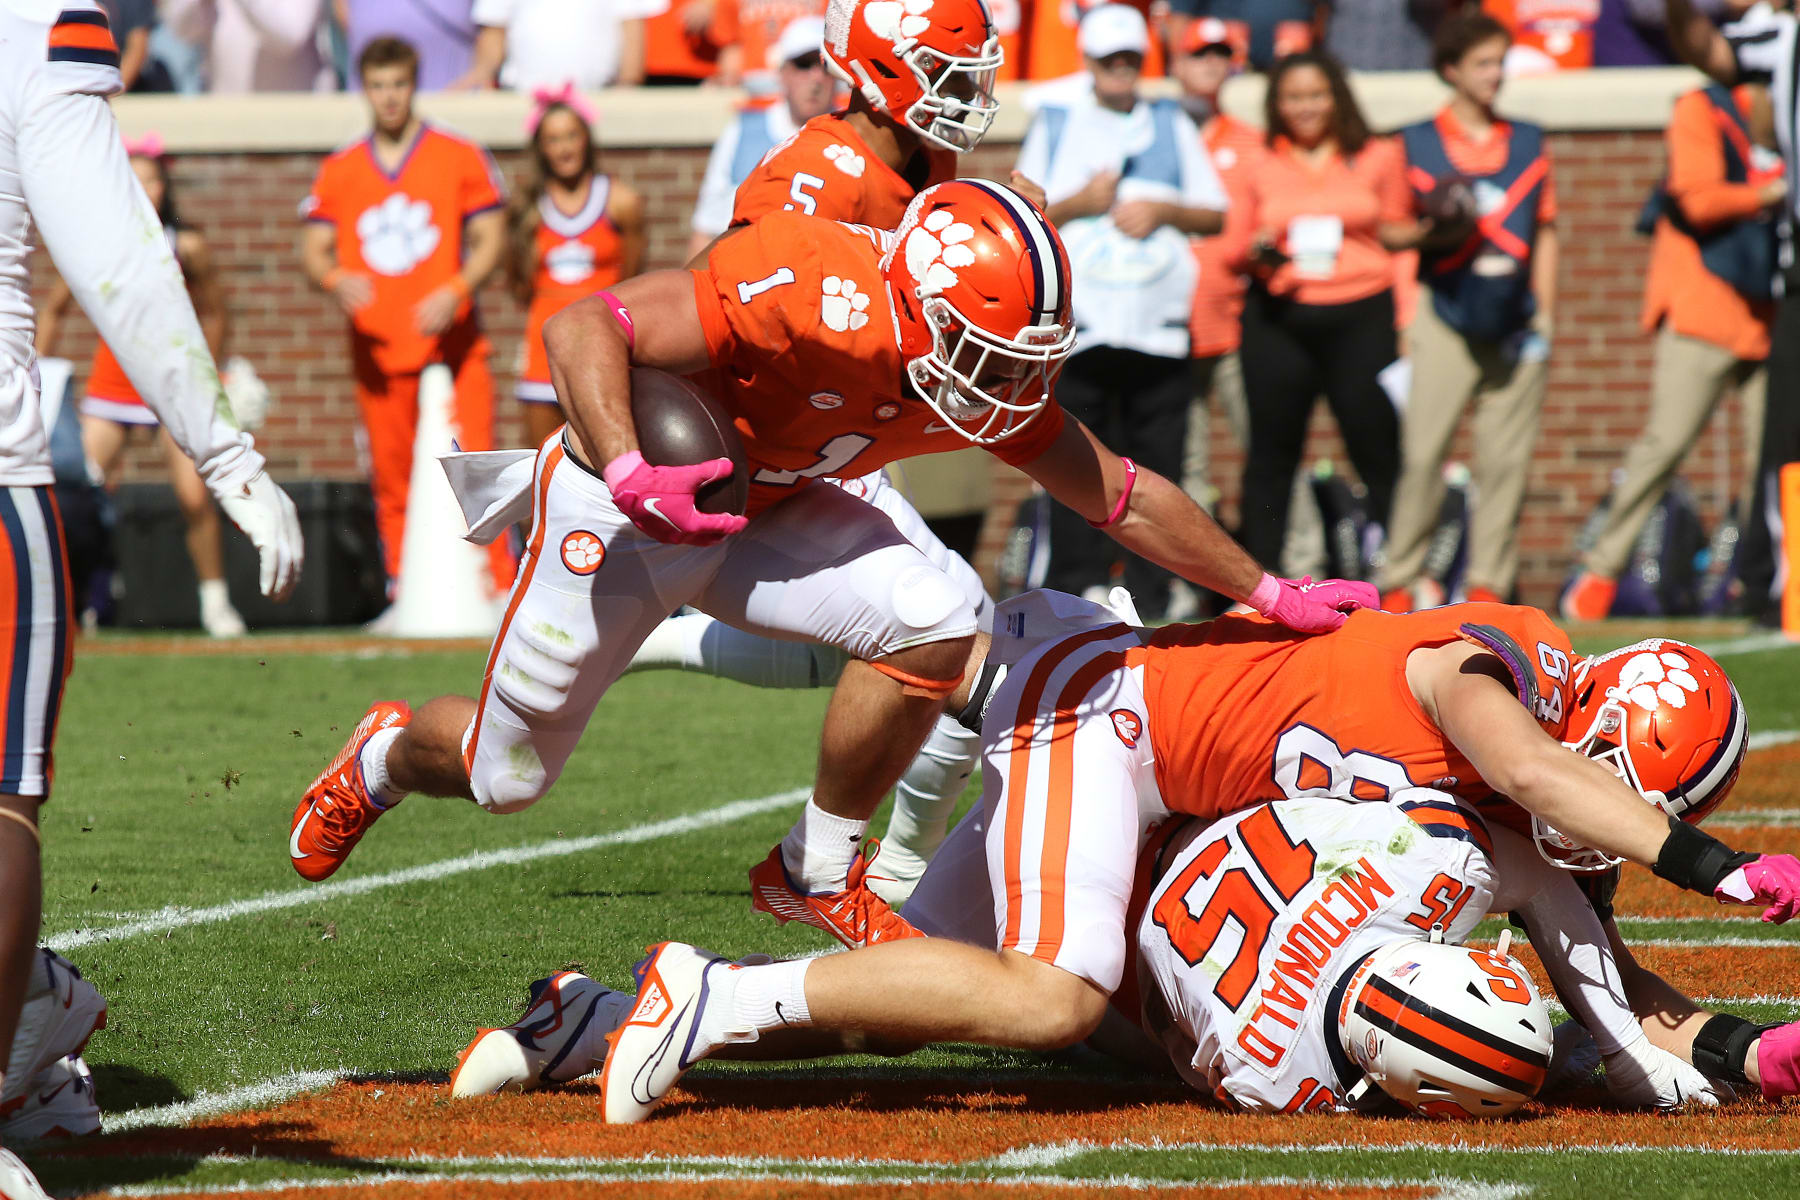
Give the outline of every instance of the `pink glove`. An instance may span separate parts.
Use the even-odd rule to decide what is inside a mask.
[[[1800,1021],[1763,1031],[1756,1046],[1756,1060],[1762,1093],[1767,1100],[1778,1100],[1800,1093]]]
[[[1768,905],[1761,918],[1765,922],[1782,924],[1800,913],[1800,858],[1783,854],[1761,856],[1729,873],[1715,888],[1714,897],[1721,902]]]
[[[741,515],[702,513],[695,504],[698,490],[731,474],[735,466],[728,457],[686,466],[654,466],[646,463],[639,451],[631,451],[616,458],[606,465],[601,473],[618,507],[638,529],[660,542],[708,546],[744,528],[748,521]]]
[[[1258,613],[1298,632],[1321,633],[1334,630],[1343,624],[1348,613],[1359,608],[1378,608],[1380,601],[1379,592],[1368,583],[1332,579],[1314,583],[1309,576],[1298,581],[1285,580],[1266,573],[1246,602]]]

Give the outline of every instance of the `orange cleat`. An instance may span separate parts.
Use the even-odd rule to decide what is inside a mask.
[[[1394,588],[1383,593],[1381,597],[1381,609],[1386,612],[1396,614],[1403,614],[1410,613],[1413,609],[1412,595],[1409,589],[1403,588]]]
[[[879,841],[871,841],[871,849],[857,855],[850,866],[846,890],[833,893],[807,893],[800,890],[786,871],[780,844],[749,873],[753,910],[773,915],[782,924],[797,920],[828,932],[848,948],[855,949],[879,943],[925,936],[890,908],[865,882],[866,868],[879,849]]]
[[[1616,581],[1587,570],[1583,570],[1562,597],[1560,605],[1561,616],[1570,621],[1598,621],[1608,617],[1617,591]]]
[[[1483,587],[1468,587],[1465,593],[1465,602],[1503,604],[1508,602],[1500,594],[1491,589]]]
[[[290,834],[290,856],[296,872],[310,881],[321,881],[334,873],[373,823],[386,809],[374,803],[363,776],[359,755],[375,732],[408,724],[413,713],[404,702],[378,702],[363,716],[346,744],[326,770],[308,788],[295,811]]]

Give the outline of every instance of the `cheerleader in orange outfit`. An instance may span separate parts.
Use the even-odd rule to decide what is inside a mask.
[[[516,194],[508,210],[508,280],[514,295],[529,308],[517,394],[524,407],[530,444],[541,444],[564,421],[551,380],[542,334],[546,320],[567,305],[640,272],[646,245],[643,204],[638,192],[599,171],[599,152],[592,132],[593,114],[571,85],[557,89],[539,89],[534,93],[535,107],[528,125],[533,161],[532,177]]]
[[[214,638],[244,635],[247,627],[231,603],[224,577],[218,511],[196,468],[165,431],[159,431],[157,417],[143,401],[105,341],[98,343],[88,373],[81,407],[83,450],[110,489],[134,429],[153,432],[163,448],[173,489],[187,525],[186,543],[198,582],[201,622]],[[161,138],[154,133],[126,141],[131,165],[161,221],[171,251],[183,273],[205,338],[216,361],[224,362],[230,325],[218,271],[202,234],[179,224]],[[37,316],[36,351],[42,357],[51,353],[71,296],[68,286],[58,278]]]

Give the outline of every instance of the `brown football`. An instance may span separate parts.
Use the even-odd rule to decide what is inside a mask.
[[[652,368],[636,367],[631,371],[632,413],[642,454],[647,464],[663,466],[683,466],[723,457],[733,460],[733,474],[701,489],[696,496],[700,512],[742,514],[747,504],[748,476],[741,439],[733,423],[718,401],[689,379]]]

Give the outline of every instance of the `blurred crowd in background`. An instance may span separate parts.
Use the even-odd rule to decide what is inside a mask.
[[[1058,382],[1058,400],[1112,445],[1212,503],[1220,493],[1208,452],[1214,413],[1226,421],[1245,454],[1235,531],[1255,557],[1286,574],[1372,578],[1392,610],[1517,597],[1519,522],[1556,333],[1556,175],[1541,128],[1499,115],[1504,81],[1522,74],[1673,62],[1661,0],[1177,0],[1149,5],[997,0],[1008,78],[1027,80],[1032,120],[1015,168],[1041,187],[1074,266],[1078,348]],[[749,94],[713,148],[691,223],[691,254],[728,227],[734,190],[766,152],[843,98],[821,59],[823,0],[105,0],[101,0],[111,10],[134,91],[363,90],[372,116],[371,137],[327,158],[304,208],[301,268],[346,313],[378,527],[390,575],[398,569],[422,366],[450,365],[465,449],[491,440],[495,390],[473,294],[495,275],[530,313],[518,392],[531,436],[542,439],[560,420],[538,331],[559,305],[644,269],[646,199],[607,174],[583,91],[610,85],[742,86]],[[1668,169],[1639,221],[1653,245],[1641,316],[1656,356],[1646,420],[1576,551],[1561,606],[1569,618],[1701,609],[1770,616],[1777,570],[1766,532],[1759,562],[1736,563],[1701,597],[1686,543],[1669,550],[1676,473],[1721,400],[1735,390],[1753,436],[1761,430],[1775,300],[1777,218],[1789,196],[1765,85],[1696,88],[1678,101],[1666,138]],[[1205,616],[1212,601],[1096,533],[1070,511],[1027,504],[1008,583],[1100,594],[1121,575],[1148,619]],[[484,150],[414,116],[413,91],[500,88],[531,93],[531,172],[509,189]],[[1431,70],[1450,88],[1433,117],[1385,135],[1371,128],[1347,82],[1349,71]],[[199,232],[178,226],[160,143],[131,146],[222,355],[229,327]],[[116,370],[98,357],[87,373],[83,439],[91,470],[109,472],[140,409]],[[216,515],[172,456],[208,629],[241,632],[220,582]],[[1324,399],[1355,472],[1321,480],[1299,470],[1311,412]],[[1238,120],[1217,104],[1227,79],[1250,69],[1268,76],[1260,121]],[[1471,412],[1476,437],[1469,465],[1447,463],[1453,434]],[[50,353],[65,292],[47,299],[39,349]],[[1739,516],[1750,526],[1758,447],[1752,437]],[[1686,561],[1687,595],[1671,598],[1665,552]],[[1727,563],[1738,554],[1738,518],[1728,518],[1715,549]],[[1744,4],[1694,5],[1719,21],[1740,17]],[[496,550],[494,585],[504,588],[512,565]]]
[[[102,0],[121,44],[124,76],[131,91],[213,92],[355,90],[354,65],[367,42],[380,35],[400,36],[419,50],[421,89],[529,88],[571,80],[582,90],[617,85],[734,86],[771,91],[778,62],[772,54],[783,28],[796,17],[823,14],[823,0]],[[1664,0],[1163,0],[1134,4],[1157,31],[1144,73],[1161,76],[1188,23],[1208,16],[1224,23],[1235,64],[1264,70],[1283,55],[1318,47],[1354,71],[1431,69],[1433,37],[1444,18],[1462,11],[1485,10],[1513,35],[1505,66],[1509,75],[1676,62],[1664,29]],[[989,6],[1006,53],[1001,79],[1050,80],[1078,72],[1082,65],[1076,35],[1081,16],[1096,4],[1074,0],[997,0]],[[1725,13],[1730,0],[1701,0],[1700,10]]]

